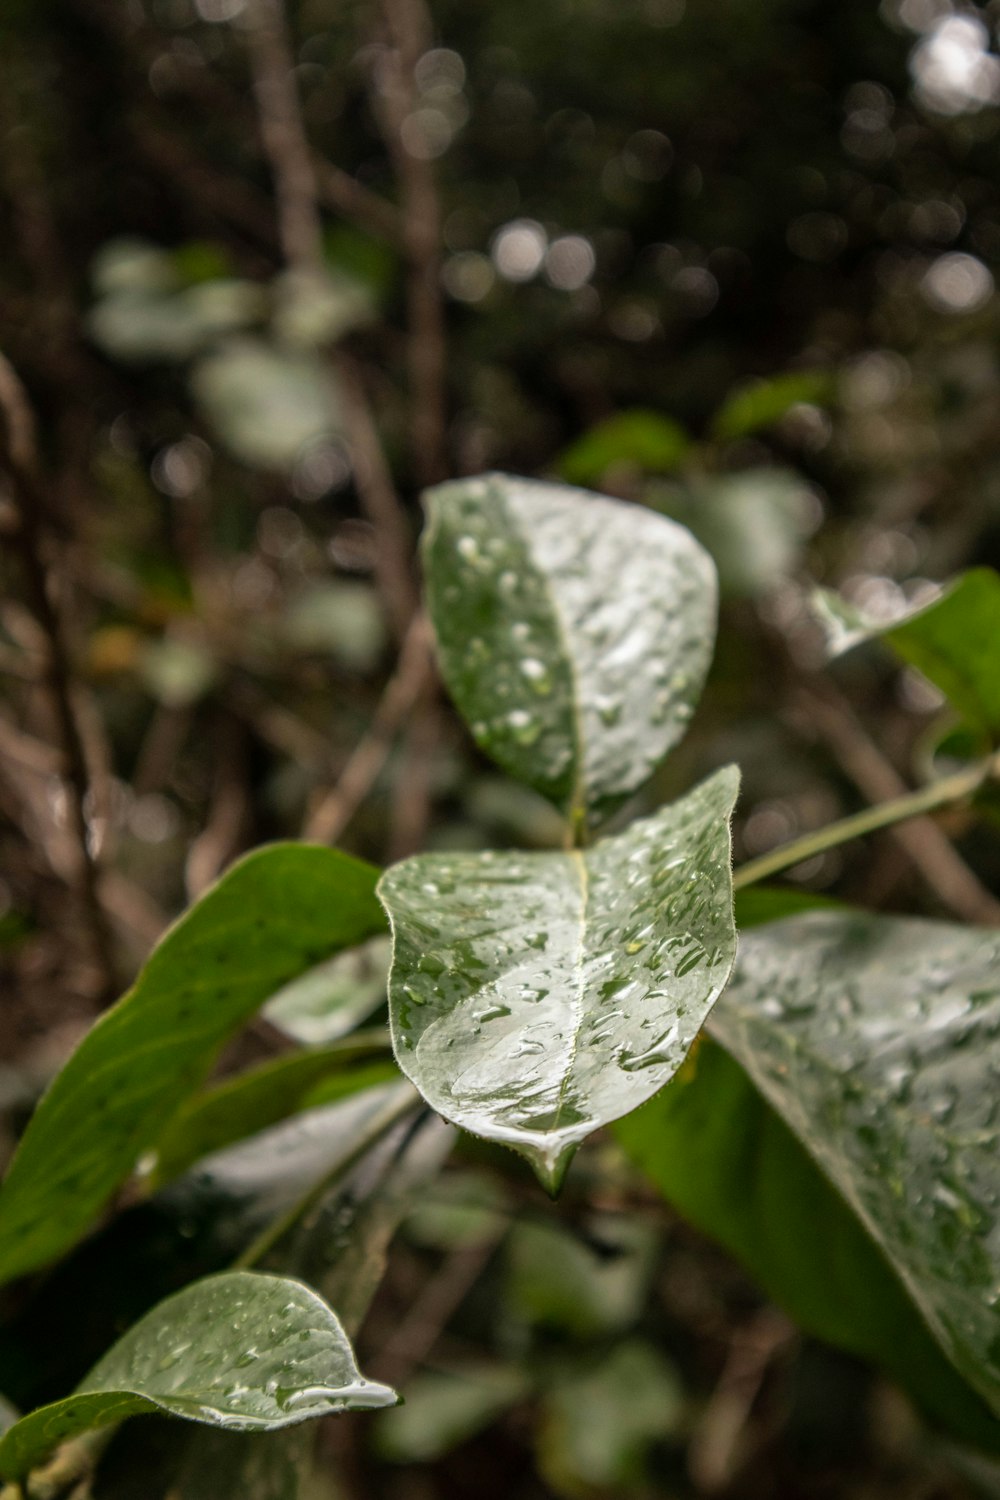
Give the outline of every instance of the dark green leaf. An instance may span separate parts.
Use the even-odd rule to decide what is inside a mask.
[[[180,1104],[205,1079],[221,1046],[273,992],[324,956],[362,940],[385,926],[374,892],[376,870],[334,850],[304,845],[275,845],[255,852],[235,866],[168,934],[155,950],[132,990],[96,1023],[53,1083],[32,1119],[0,1193],[0,1279],[7,1280],[53,1259],[85,1232],[114,1189],[154,1143]]]
[[[397,1060],[431,1105],[450,1121],[521,1151],[550,1188],[557,1186],[576,1146],[592,1131],[651,1097],[675,1073],[729,975],[735,949],[729,846],[729,820],[739,784],[736,770],[728,767],[661,812],[580,853],[422,855],[389,869],[379,886],[395,932],[389,1006]]]
[[[706,1037],[681,1075],[648,1105],[613,1127],[626,1151],[688,1220],[737,1256],[765,1291],[806,1332],[887,1370],[906,1388],[929,1415],[965,1441],[1000,1451],[1000,1425],[948,1362],[870,1236],[795,1135],[757,1091],[737,1062]]]
[[[603,816],[638,788],[684,733],[701,690],[714,646],[717,583],[712,562],[688,532],[647,510],[560,486],[494,475],[443,485],[428,494],[430,520],[424,543],[428,596],[445,682],[477,740],[507,771],[546,794],[576,821]]]
[[[588,486],[599,485],[608,471],[617,468],[629,468],[652,474],[669,473],[676,469],[691,450],[691,442],[684,430],[677,422],[654,411],[635,409],[618,413],[595,426],[563,452],[559,460],[559,471],[565,479],[574,484]]]
[[[740,1252],[805,1326],[885,1364],[914,1388],[926,1406],[979,1441],[1000,1443],[1000,1429],[976,1397],[948,1372],[913,1308],[961,1376],[995,1412],[1000,1412],[1000,1341],[996,1299],[1000,1280],[997,1070],[1000,1066],[1000,939],[995,934],[923,921],[817,911],[787,919],[745,936],[735,978],[710,1027],[784,1126],[756,1111],[763,1141],[752,1142],[749,1083],[740,1107],[731,1064],[714,1063],[720,1079],[700,1089],[700,1118],[691,1120],[699,1096],[681,1086],[666,1093],[653,1126],[638,1116],[634,1140],[647,1136],[649,1164],[672,1198]],[[669,1136],[671,1114],[685,1126],[683,1147]]]
[[[56,1446],[83,1431],[115,1423],[142,1412],[158,1411],[235,1431],[271,1430],[337,1411],[383,1407],[396,1401],[391,1389],[360,1377],[349,1341],[337,1319],[320,1297],[300,1282],[263,1273],[232,1272],[202,1280],[160,1304],[128,1332],[85,1378],[74,1395],[23,1417],[0,1441],[0,1474],[16,1479],[40,1463]]]
[[[882,638],[904,660],[933,682],[969,724],[988,733],[994,742],[1000,734],[1000,672],[996,671],[1000,648],[1000,575],[990,568],[978,568],[963,575],[934,601],[890,623],[871,621],[849,603],[826,590],[817,591],[816,604],[826,629],[833,655],[874,637]]]

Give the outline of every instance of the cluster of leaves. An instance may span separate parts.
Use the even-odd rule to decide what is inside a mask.
[[[738,960],[728,831],[739,776],[725,767],[660,812],[593,840],[684,733],[709,665],[715,629],[715,568],[691,534],[661,515],[562,487],[489,475],[432,491],[424,555],[442,674],[477,740],[507,771],[551,797],[563,815],[568,843],[562,852],[418,855],[379,874],[340,852],[304,845],[268,846],[238,863],[162,941],[131,992],[93,1027],[37,1108],[0,1193],[0,1272],[7,1281],[49,1264],[88,1232],[113,1192],[139,1168],[147,1183],[304,1106],[309,1149],[299,1148],[297,1188],[242,1245],[238,1268],[195,1283],[145,1316],[67,1398],[25,1416],[0,1440],[0,1472],[17,1481],[69,1438],[151,1409],[242,1432],[282,1428],[331,1411],[391,1404],[392,1390],[362,1378],[337,1315],[302,1281],[247,1268],[284,1251],[289,1233],[391,1138],[422,1099],[449,1122],[518,1150],[555,1192],[579,1143],[606,1124],[674,1205],[737,1254],[804,1328],[891,1371],[939,1425],[976,1447],[1000,1452],[1000,1343],[997,1338],[997,1101],[992,1083],[1000,1060],[999,940],[994,932],[832,908],[791,914],[780,892],[747,906]],[[204,1087],[222,1044],[272,995],[272,1015],[296,1016],[295,980],[386,929],[393,937],[388,1003],[395,1060],[419,1092],[377,1070],[366,1038],[305,1051],[220,1086]],[[995,621],[996,577],[974,574],[887,634],[890,644],[929,673],[990,739],[988,658],[964,648],[971,622]],[[334,1259],[339,1311],[355,1327],[368,1292],[343,1267],[371,1246],[352,1222]],[[384,1242],[402,1196],[380,1183],[372,1199]],[[300,1245],[290,1270],[327,1284]],[[434,1169],[448,1143],[436,1136],[415,1177]],[[501,1407],[521,1390],[492,1390]]]

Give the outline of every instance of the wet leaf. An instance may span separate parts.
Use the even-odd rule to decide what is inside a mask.
[[[988,732],[994,743],[1000,735],[1000,675],[995,667],[1000,646],[1000,575],[990,568],[977,568],[964,574],[935,600],[891,622],[872,620],[834,593],[818,589],[814,604],[827,633],[831,654],[838,654],[876,636],[884,640],[901,659],[928,678],[972,727]]]
[[[708,556],[686,530],[646,510],[566,487],[494,475],[442,485],[428,494],[429,524],[423,547],[429,603],[445,682],[477,740],[507,771],[547,795],[576,822],[597,821],[641,785],[687,728],[713,653],[716,611],[716,574]]]
[[[929,1411],[969,1440],[1000,1447],[1000,1426],[985,1409],[1000,1413],[998,1166],[1000,1035],[1000,938],[994,933],[918,920],[821,911],[782,920],[744,936],[734,980],[712,1017],[711,1030],[747,1077],[722,1053],[701,1049],[694,1083],[671,1088],[618,1132],[682,1209],[737,1251],[804,1327],[892,1369]]]
[[[319,1296],[299,1281],[257,1272],[231,1272],[204,1279],[163,1302],[136,1324],[91,1371],[72,1396],[43,1407],[19,1421],[0,1441],[0,1474],[18,1479],[69,1437],[146,1412],[160,1412],[235,1431],[268,1431],[339,1411],[391,1406],[396,1398],[390,1389],[360,1376],[350,1343],[335,1315]]]
[[[164,937],[128,994],[96,1023],[48,1090],[31,1121],[0,1192],[0,1280],[7,1280],[52,1260],[86,1231],[112,1192],[159,1137],[176,1109],[205,1079],[222,1044],[283,984],[330,953],[365,939],[385,925],[374,892],[376,870],[333,850],[305,845],[275,845],[258,850],[234,866]]]
[[[390,1011],[396,1059],[430,1104],[446,1118],[523,1153],[549,1188],[555,1190],[577,1145],[592,1131],[650,1098],[675,1073],[729,975],[735,949],[729,847],[729,819],[739,785],[736,769],[727,767],[675,804],[580,853],[425,854],[388,870],[378,887],[394,929],[394,954],[390,980]]]

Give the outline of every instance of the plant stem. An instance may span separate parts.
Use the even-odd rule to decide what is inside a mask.
[[[757,883],[839,845],[915,817],[967,800],[989,781],[1000,776],[1000,751],[972,768],[935,782],[912,793],[881,803],[782,846],[741,866],[734,874],[734,888],[738,890]]]
[[[322,1197],[331,1185],[350,1168],[394,1126],[422,1104],[421,1096],[404,1080],[394,1091],[383,1107],[374,1114],[331,1166],[285,1213],[278,1216],[255,1238],[234,1263],[235,1269],[246,1269],[257,1265],[283,1237]]]

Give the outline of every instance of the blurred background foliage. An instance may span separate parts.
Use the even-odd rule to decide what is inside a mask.
[[[827,671],[807,595],[817,580],[875,619],[889,619],[962,568],[1000,561],[1000,68],[996,0],[495,0],[489,6],[410,0],[190,0],[7,0],[0,23],[0,348],[26,389],[37,437],[11,376],[0,381],[8,448],[27,431],[31,518],[13,490],[3,500],[0,623],[0,1092],[8,1150],[33,1099],[107,997],[126,982],[166,922],[240,851],[273,837],[326,838],[380,863],[422,847],[551,846],[555,815],[479,758],[435,684],[414,599],[420,487],[441,477],[495,468],[564,479],[658,508],[692,528],[717,558],[724,595],[717,665],[690,735],[642,798],[649,809],[729,758],[744,767],[736,856],[744,859],[973,753],[928,682],[872,644]],[[370,1423],[336,1423],[321,1494],[413,1500],[469,1496],[954,1496],[992,1482],[930,1443],[897,1393],[846,1359],[800,1339],[732,1264],[667,1213],[605,1143],[583,1153],[564,1204],[550,1212],[510,1161],[470,1146],[408,1222],[363,1339],[366,1367],[403,1385],[409,1404]],[[932,828],[828,853],[793,872],[800,887],[888,909],[996,921],[1000,852],[995,826],[954,814],[952,847]],[[110,1273],[99,1317],[56,1280],[60,1349],[25,1342],[13,1307],[6,1395],[19,1402],[57,1395],[184,1260],[187,1209],[125,1218],[119,1244],[161,1266],[141,1287]],[[248,1033],[226,1067],[329,1041],[324,994],[358,993],[357,1017],[378,1016],[385,966],[380,951],[326,977]],[[59,692],[77,724],[80,755],[67,740]]]

